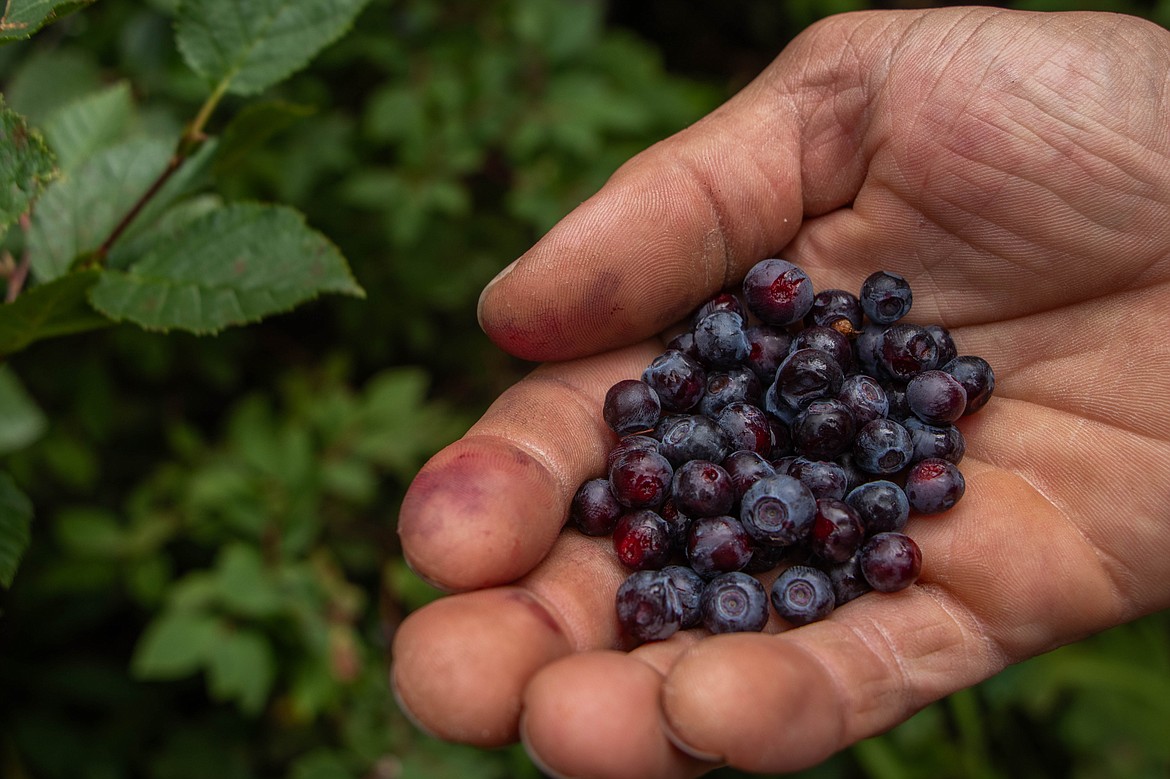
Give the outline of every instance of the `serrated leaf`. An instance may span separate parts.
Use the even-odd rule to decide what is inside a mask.
[[[11,587],[21,559],[30,542],[33,507],[30,500],[19,489],[7,473],[0,472],[0,586]]]
[[[208,662],[214,646],[222,636],[222,626],[218,617],[198,611],[172,610],[164,613],[149,624],[139,640],[131,661],[132,674],[141,679],[172,679],[184,677],[196,672]]]
[[[24,118],[7,107],[0,95],[0,233],[28,210],[30,204],[53,174],[54,162],[53,157],[40,133],[29,128]]]
[[[28,395],[19,381],[9,367],[0,365],[0,455],[4,455],[21,449],[31,444],[43,434],[47,427],[47,420],[44,414]]]
[[[43,129],[46,140],[56,157],[59,166],[63,169],[71,169],[101,148],[111,145],[121,138],[130,124],[134,109],[129,83],[121,82],[113,86],[75,100],[55,111],[44,123]]]
[[[170,237],[190,222],[224,206],[223,198],[217,194],[203,193],[180,200],[169,208],[150,224],[139,230],[131,230],[113,245],[107,259],[107,267],[115,269],[125,269],[147,253],[157,243]]]
[[[354,280],[343,256],[324,236],[308,227],[299,213],[285,206],[242,203],[226,206],[193,221],[156,246],[125,272],[107,271],[91,291],[90,300],[99,311],[116,320],[126,320],[152,330],[180,329],[205,335],[281,312],[328,292],[364,297],[364,292]]]
[[[211,648],[207,669],[209,689],[213,697],[219,700],[236,700],[241,710],[250,714],[258,713],[266,700],[274,679],[276,660],[269,641],[259,632],[248,629],[237,629],[222,633]]]
[[[50,185],[38,201],[29,236],[29,249],[33,274],[42,282],[63,276],[79,254],[97,249],[118,223],[166,168],[174,147],[173,142],[150,138],[131,140],[103,149]]]
[[[369,0],[232,0],[184,0],[180,6],[177,23],[177,45],[188,65],[197,73],[234,94],[246,95],[258,93],[302,68],[322,49],[342,36]]]
[[[0,16],[0,44],[27,39],[44,26],[92,3],[95,0],[7,0],[3,16]]]
[[[12,354],[39,340],[83,332],[111,325],[111,321],[95,311],[88,301],[87,294],[100,275],[100,271],[89,270],[71,273],[45,284],[41,284],[24,291],[13,303],[0,304],[0,356]]]

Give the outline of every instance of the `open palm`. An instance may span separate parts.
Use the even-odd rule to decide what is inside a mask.
[[[480,321],[499,346],[525,358],[550,361],[504,394],[464,438],[437,455],[418,475],[402,508],[399,527],[407,559],[422,576],[456,593],[410,615],[395,637],[393,674],[400,700],[422,726],[444,738],[487,746],[523,739],[537,760],[559,775],[640,777],[698,775],[723,761],[748,770],[785,771],[813,764],[857,740],[892,727],[926,704],[1015,662],[1170,605],[1170,78],[1170,33],[1133,18],[1108,14],[1033,14],[957,8],[920,12],[881,12],[834,17],[807,30],[743,93],[699,123],[633,159],[484,292]],[[775,618],[765,633],[709,636],[697,629],[625,652],[613,613],[613,595],[624,574],[608,542],[562,529],[570,498],[581,481],[599,474],[613,437],[600,418],[600,400],[612,382],[637,375],[663,346],[657,335],[718,289],[732,287],[758,259],[778,255],[802,265],[819,287],[857,288],[868,273],[883,268],[905,275],[916,292],[910,321],[947,325],[962,353],[983,355],[996,368],[997,395],[982,412],[965,418],[967,496],[941,517],[913,517],[907,529],[924,551],[922,578],[905,592],[853,600],[821,622],[784,632]]]

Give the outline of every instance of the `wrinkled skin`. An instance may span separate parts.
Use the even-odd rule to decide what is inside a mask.
[[[688,776],[725,762],[750,771],[796,770],[899,723],[929,702],[992,676],[1005,666],[1170,605],[1170,85],[1170,33],[1137,19],[1107,14],[1041,14],[952,8],[836,16],[806,30],[743,92],[699,123],[633,158],[484,292],[479,316],[486,332],[505,350],[546,364],[506,392],[464,438],[440,453],[420,472],[402,508],[399,528],[407,559],[419,574],[455,593],[409,616],[395,637],[393,679],[401,703],[424,728],[446,739],[491,747],[522,738],[535,760],[556,774],[601,777]],[[775,618],[765,633],[710,636],[697,629],[625,652],[611,602],[622,576],[608,541],[562,529],[571,495],[582,480],[599,474],[613,437],[600,421],[600,400],[613,381],[636,376],[663,347],[659,333],[761,259],[778,254],[805,267],[818,286],[857,289],[868,272],[883,268],[905,275],[916,291],[910,321],[945,324],[964,353],[984,356],[997,369],[997,396],[977,415],[965,417],[967,497],[940,517],[913,517],[907,529],[924,551],[922,579],[906,592],[860,597],[814,625],[783,631]]]

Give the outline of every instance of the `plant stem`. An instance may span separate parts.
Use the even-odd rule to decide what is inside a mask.
[[[19,261],[12,269],[7,278],[7,287],[5,297],[5,303],[12,303],[20,293],[27,278],[30,266],[30,254],[26,246]],[[30,212],[26,211],[19,217],[19,224],[22,231],[25,235],[27,245],[27,237],[31,224]]]
[[[137,216],[157,194],[176,171],[190,158],[206,139],[204,130],[214,111],[226,93],[230,79],[224,79],[216,87],[204,102],[195,117],[185,130],[178,142],[175,152],[170,158],[166,167],[117,224],[93,255],[92,262],[100,267],[105,265],[110,251],[115,243],[129,227]]]

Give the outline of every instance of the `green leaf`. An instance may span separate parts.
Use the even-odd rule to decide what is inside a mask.
[[[63,17],[92,3],[94,0],[7,0],[3,16],[0,16],[0,44],[27,39],[44,26],[58,20]]]
[[[217,171],[230,172],[246,161],[249,154],[277,134],[313,114],[316,110],[311,106],[277,100],[246,105],[224,129],[214,165]]]
[[[135,648],[131,663],[132,674],[141,679],[172,679],[184,677],[196,672],[208,662],[214,648],[224,636],[219,618],[203,612],[180,610],[172,610],[164,613],[149,624]]]
[[[79,254],[97,249],[124,216],[166,168],[174,147],[173,141],[149,138],[130,140],[102,150],[50,185],[38,201],[29,236],[29,247],[33,272],[40,281],[52,280],[64,275]]]
[[[220,634],[211,648],[207,669],[210,692],[218,700],[236,700],[243,712],[253,714],[258,713],[266,700],[274,679],[276,661],[269,641],[260,633],[254,630],[237,628]]]
[[[100,271],[88,270],[70,273],[48,283],[35,286],[24,292],[11,303],[0,305],[0,355],[12,354],[39,340],[87,331],[110,325],[110,320],[93,310],[87,299],[87,293],[100,276]]]
[[[275,615],[283,605],[280,593],[265,565],[257,548],[243,543],[234,543],[222,549],[216,562],[215,580],[219,600],[229,612],[240,616],[261,618]]]
[[[226,0],[184,0],[180,6],[177,24],[177,45],[188,65],[197,73],[234,94],[246,95],[258,93],[303,68],[321,49],[343,36],[368,0]]]
[[[0,456],[25,448],[41,436],[47,428],[46,416],[27,394],[18,379],[8,366],[0,365]]]
[[[103,72],[91,54],[80,48],[55,46],[34,48],[20,58],[20,64],[10,73],[4,73],[4,90],[6,99],[12,108],[22,114],[32,125],[41,126],[57,110],[73,101],[100,90],[105,82]]]
[[[199,334],[213,333],[287,310],[327,292],[364,297],[364,291],[354,280],[343,256],[324,236],[308,227],[299,213],[288,207],[243,203],[226,206],[191,222],[167,239],[163,240],[125,272],[107,271],[91,291],[90,300],[99,311],[116,320],[128,320],[150,330],[182,329]]]
[[[28,127],[23,117],[8,108],[0,95],[0,233],[28,210],[30,205],[53,174],[53,157],[41,135]]]
[[[126,546],[126,532],[118,520],[117,516],[104,509],[97,507],[82,506],[63,510],[55,519],[53,526],[55,537],[62,546],[77,556],[84,557],[109,558],[117,557]]]
[[[203,188],[211,182],[211,169],[216,156],[219,141],[215,138],[209,138],[200,145],[167,179],[148,201],[114,246],[115,251],[124,242],[135,240],[141,245],[149,243],[149,236],[160,226],[167,226],[162,222],[172,205],[188,194]]]
[[[73,168],[101,148],[112,145],[123,137],[132,119],[134,108],[129,83],[124,81],[111,87],[84,96],[56,110],[44,124],[43,129],[45,137],[61,168],[67,170]]]
[[[15,483],[7,473],[0,472],[0,585],[10,587],[15,577],[19,562],[30,542],[33,513],[32,503],[17,487]]]

